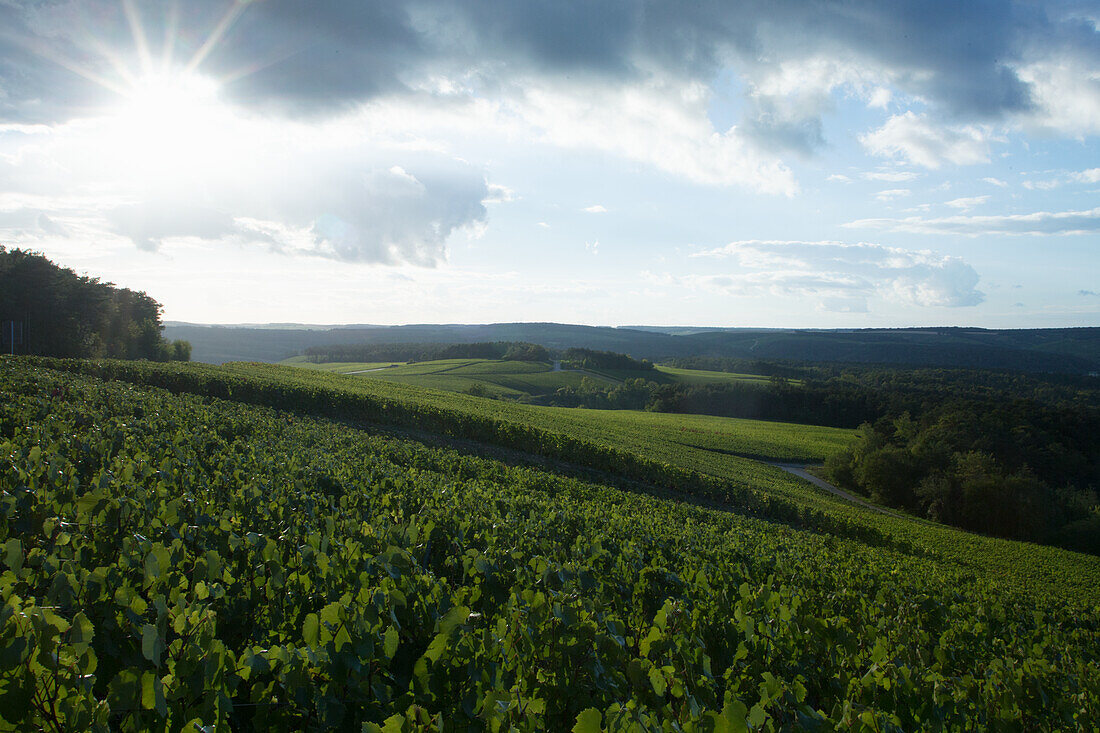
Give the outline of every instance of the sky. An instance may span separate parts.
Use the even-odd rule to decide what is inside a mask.
[[[0,245],[38,251],[75,271],[148,293],[163,304],[165,319],[206,323],[467,323],[545,321],[607,325],[846,328],[957,325],[997,328],[1100,326],[1100,2],[792,0],[658,2],[605,0],[338,1],[334,0],[0,0]]]

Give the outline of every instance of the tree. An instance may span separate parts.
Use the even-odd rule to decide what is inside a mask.
[[[0,247],[0,320],[23,323],[24,336],[21,353],[61,357],[145,359],[163,361],[171,358],[190,359],[190,346],[175,348],[162,337],[161,305],[145,293],[116,287],[93,277],[78,275],[70,269],[60,267],[39,253]]]

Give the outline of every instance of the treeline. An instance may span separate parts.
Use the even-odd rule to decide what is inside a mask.
[[[868,390],[852,386],[823,385],[815,383],[795,384],[778,376],[767,382],[737,382],[695,385],[679,383],[660,383],[640,377],[612,385],[585,377],[577,387],[563,387],[551,394],[532,398],[531,402],[555,406],[601,409],[643,409],[649,411],[734,417],[852,428],[883,415],[886,402]]]
[[[187,341],[168,342],[162,335],[161,305],[145,293],[116,287],[97,278],[77,275],[73,270],[58,266],[40,254],[19,249],[8,250],[0,245],[0,321],[6,325],[0,338],[4,353],[28,354],[58,357],[140,359],[161,361],[190,359],[191,346]]]
[[[580,369],[597,370],[610,370],[647,371],[653,370],[655,366],[647,360],[637,360],[625,354],[607,351],[601,351],[582,348],[568,348],[562,355],[562,362],[564,366]]]
[[[549,395],[540,395],[527,400],[530,403],[566,407],[580,407],[592,409],[630,409],[635,410],[652,409],[653,396],[658,387],[656,383],[640,378],[630,378],[613,385],[602,383],[585,375],[578,386],[564,386]]]
[[[314,363],[349,362],[380,362],[385,361],[402,362],[465,358],[472,359],[498,359],[519,361],[546,362],[551,361],[551,353],[545,348],[533,343],[500,341],[494,342],[460,343],[443,344],[435,343],[365,344],[330,345],[310,347],[303,352],[307,360]]]
[[[997,404],[968,400],[951,400],[916,418],[906,413],[862,425],[856,445],[826,462],[826,474],[837,484],[862,493],[885,505],[901,508],[933,520],[992,535],[1053,544],[1100,555],[1100,411],[1083,407],[1072,409],[1046,407],[1025,399]]]
[[[796,378],[808,375],[811,368],[802,363],[758,359],[726,357],[689,356],[685,357],[663,359],[659,360],[661,364],[678,368],[709,371],[719,371],[731,373],[751,374],[767,376],[779,376],[789,378]]]

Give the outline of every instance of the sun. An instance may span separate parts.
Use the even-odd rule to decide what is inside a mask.
[[[135,0],[120,0],[120,9],[129,27],[133,47],[128,51],[106,36],[100,37],[90,28],[87,43],[99,58],[98,62],[76,62],[70,54],[47,47],[29,46],[31,50],[111,93],[110,100],[92,120],[100,135],[88,157],[106,161],[139,182],[151,175],[178,176],[225,151],[233,117],[232,107],[221,100],[223,81],[202,72],[203,65],[250,3],[246,0],[229,0],[224,13],[193,52],[182,58],[176,54],[185,44],[180,33],[180,4],[174,0],[167,5],[163,29],[148,32]],[[244,68],[227,76],[225,82],[252,72]],[[163,38],[160,48],[150,43],[151,38]]]
[[[202,114],[218,102],[219,83],[182,68],[178,69],[149,72],[135,79],[131,87],[123,92],[123,99],[118,106],[118,114],[147,122],[152,125],[174,127],[180,122],[186,122]]]
[[[113,150],[119,163],[132,175],[145,179],[185,175],[218,155],[226,144],[230,111],[219,99],[219,83],[183,67],[147,72],[136,78],[123,90],[117,103],[108,109],[104,119],[103,142]]]

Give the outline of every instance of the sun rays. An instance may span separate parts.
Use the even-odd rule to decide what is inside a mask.
[[[121,108],[144,114],[153,112],[149,106],[159,104],[168,109],[178,108],[183,101],[210,103],[225,83],[247,75],[249,70],[238,70],[220,78],[204,73],[201,66],[225,39],[226,35],[250,4],[245,0],[232,0],[190,55],[179,53],[186,45],[181,37],[179,1],[175,0],[166,4],[162,12],[160,33],[142,14],[134,0],[119,0],[119,7],[129,33],[128,46],[109,37],[107,31],[88,19],[81,20],[85,30],[77,48],[64,50],[39,43],[22,42],[28,50],[70,71],[113,95],[114,101],[108,104],[108,114],[115,115]]]

